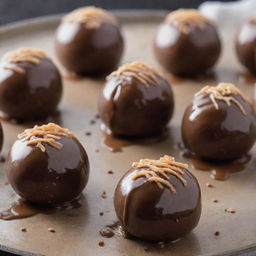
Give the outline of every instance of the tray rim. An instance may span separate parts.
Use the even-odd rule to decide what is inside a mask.
[[[45,15],[13,22],[1,25],[0,26],[0,36],[8,33],[12,33],[23,28],[34,28],[37,26],[41,27],[44,26],[56,25],[65,14],[64,12],[59,14]],[[147,19],[154,19],[158,20],[164,17],[169,11],[167,10],[153,10],[149,9],[135,10],[130,9],[124,10],[113,10],[109,9],[109,11],[115,15],[121,22],[130,21],[132,20],[134,22]],[[250,245],[242,248],[237,251],[229,250],[221,254],[215,254],[213,253],[209,254],[204,255],[206,256],[254,256],[250,253],[256,253],[256,245],[250,246]],[[0,253],[3,252],[10,253],[10,255],[33,256],[43,256],[40,254],[36,254],[32,252],[26,251],[21,250],[6,246],[0,244]]]

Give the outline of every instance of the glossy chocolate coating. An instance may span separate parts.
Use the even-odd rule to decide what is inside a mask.
[[[232,160],[240,157],[248,152],[254,144],[256,137],[256,115],[252,105],[247,101],[246,101],[239,95],[232,95],[235,99],[239,101],[246,111],[247,115],[244,115],[239,107],[233,101],[229,107],[224,101],[217,100],[219,109],[215,108],[208,94],[200,94],[194,98],[192,103],[187,108],[184,114],[182,124],[182,136],[185,146],[199,157],[207,160],[218,161]]]
[[[158,75],[159,85],[156,84],[147,86],[135,78],[133,77],[113,77],[107,81],[100,96],[98,107],[100,116],[103,122],[113,135],[127,137],[145,137],[159,135],[163,132],[173,113],[174,105],[174,99],[172,90],[169,83],[164,79]]]
[[[256,74],[256,54],[255,50],[256,46],[256,19],[254,18],[255,19],[250,19],[245,22],[241,27],[238,32],[236,38],[236,50],[237,56],[242,65],[248,69],[251,73]]]
[[[191,29],[191,31],[187,34],[182,32],[176,27],[170,23],[164,22],[158,28],[154,41],[154,50],[155,56],[161,66],[169,72],[181,76],[192,76],[204,73],[212,68],[219,58],[221,51],[221,42],[214,24],[205,24],[205,28],[202,29],[197,27]]]
[[[196,179],[189,171],[185,170],[184,180],[187,180],[187,186],[184,186],[175,176],[168,174],[170,182],[173,184],[177,192],[175,195],[167,188],[160,189],[155,182],[149,182],[143,177],[133,180],[132,176],[142,169],[132,168],[121,179],[116,188],[114,198],[114,204],[117,216],[126,232],[131,235],[138,238],[149,241],[170,241],[175,240],[186,234],[196,227],[200,218],[201,212],[201,195],[200,188]]]
[[[15,119],[19,121],[35,120],[45,118],[55,112],[62,95],[62,81],[58,70],[51,60],[47,58],[42,58],[38,64],[35,64],[27,62],[23,62],[15,63],[14,65],[25,70],[25,73],[20,73],[0,67],[0,110],[3,116],[10,119]]]
[[[60,149],[56,149],[46,143],[45,147],[46,151],[42,152],[38,147],[32,146],[28,146],[26,141],[18,140],[15,141],[9,153],[4,170],[11,185],[18,195],[22,198],[33,203],[44,204],[53,204],[67,202],[72,200],[79,196],[86,185],[88,180],[89,170],[89,164],[86,152],[77,139],[70,137],[63,137],[58,141],[64,146]]]
[[[55,42],[55,48],[57,56],[62,64],[66,69],[68,71],[80,75],[101,75],[109,72],[116,68],[121,58],[124,45],[122,36],[118,26],[102,21],[99,27],[87,27],[83,24],[78,22],[62,22],[59,26],[57,30]]]

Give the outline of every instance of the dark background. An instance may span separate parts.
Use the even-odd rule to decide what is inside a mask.
[[[197,8],[200,3],[205,2],[202,0],[0,0],[0,25],[15,21],[49,14],[62,13],[68,12],[76,8],[81,6],[92,5],[103,8],[108,9],[142,9],[165,10],[171,10],[179,8]],[[232,0],[225,0],[225,2],[229,2]]]

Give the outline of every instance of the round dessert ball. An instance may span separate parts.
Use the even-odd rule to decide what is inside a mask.
[[[116,188],[114,198],[114,204],[117,216],[124,230],[128,235],[136,237],[143,240],[156,242],[163,241],[173,241],[183,236],[196,227],[199,221],[201,213],[201,191],[197,180],[188,170],[188,165],[178,162],[177,163],[173,157],[165,156],[158,160],[144,159],[132,164],[132,168],[121,178]]]
[[[64,17],[56,32],[55,47],[57,56],[62,64],[69,73],[73,73],[79,75],[102,75],[115,69],[120,61],[123,52],[124,44],[123,39],[117,20],[109,13],[99,8],[91,7],[84,7],[76,10]]]
[[[166,79],[156,70],[142,62],[136,62],[124,65],[107,77],[106,83],[100,96],[98,105],[99,113],[106,130],[116,136],[131,137],[145,137],[158,135],[163,132],[173,113],[174,105],[174,96],[170,85]]]
[[[170,13],[158,27],[154,40],[154,50],[155,56],[160,65],[169,72],[179,76],[193,76],[205,73],[213,67],[219,58],[221,51],[221,42],[215,25],[207,18],[194,9],[180,9]]]
[[[237,56],[242,65],[250,71],[251,73],[256,74],[256,55],[255,51],[256,45],[256,16],[254,16],[247,20],[240,28],[237,34],[235,44],[236,42],[236,50]]]
[[[255,109],[250,99],[246,98],[238,88],[232,84],[221,83],[216,87],[206,86],[197,93],[195,94],[192,102],[185,111],[182,123],[182,136],[184,144],[190,151],[200,158],[215,161],[223,161],[236,159],[244,155],[251,149],[255,142],[256,138],[256,116]]]
[[[72,132],[53,123],[49,123],[48,125],[36,126],[30,129],[26,129],[23,133],[19,134],[10,151],[6,161],[4,169],[9,182],[18,195],[23,199],[33,203],[42,204],[55,204],[67,202],[74,200],[80,195],[87,183],[89,172],[89,164],[87,154],[83,147]]]
[[[45,52],[39,49],[29,48],[21,48],[15,51],[7,53],[2,59],[2,62],[0,68],[0,109],[2,117],[9,119],[15,119],[19,121],[36,120],[45,118],[55,112],[62,95],[62,80],[59,71],[51,60],[46,54]]]

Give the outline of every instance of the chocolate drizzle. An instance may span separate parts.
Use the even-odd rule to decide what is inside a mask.
[[[9,52],[2,57],[3,68],[11,70],[17,73],[24,74],[26,70],[20,67],[19,67],[14,63],[27,62],[34,64],[38,64],[43,58],[47,58],[46,54],[43,50],[34,48],[21,48],[15,51]]]
[[[87,27],[94,28],[98,28],[100,25],[102,21],[115,25],[117,25],[117,21],[114,16],[100,8],[97,8],[93,6],[88,6],[90,7],[83,7],[75,10],[64,17],[63,20],[65,22],[78,22],[83,24]]]
[[[206,24],[211,24],[212,22],[206,17],[196,10],[192,9],[180,9],[172,12],[166,17],[165,22],[170,23],[179,29],[182,33],[187,34],[194,28],[198,28],[202,30],[206,27]]]
[[[48,144],[57,149],[61,149],[62,148],[62,144],[57,141],[61,139],[61,137],[66,137],[70,136],[71,137],[75,137],[75,134],[67,129],[61,127],[56,124],[52,123],[48,123],[50,124],[39,126],[37,126],[37,125],[30,129],[26,129],[25,131],[18,135],[18,139],[20,139],[23,141],[27,141],[27,145],[34,145],[39,148],[40,148],[42,152],[45,152],[45,148],[44,143]]]
[[[139,178],[144,176],[148,177],[149,176],[147,179],[148,182],[156,182],[156,183],[160,189],[163,189],[163,186],[169,188],[172,193],[176,195],[176,190],[174,186],[170,183],[169,178],[167,174],[171,174],[178,178],[183,184],[185,186],[187,185],[187,181],[181,176],[184,176],[184,171],[181,169],[188,169],[188,165],[178,162],[176,162],[174,157],[172,157],[165,155],[165,156],[160,158],[159,160],[143,159],[142,159],[138,162],[133,162],[132,167],[142,168],[143,169],[138,172],[132,176],[132,179],[135,180]],[[146,171],[145,168],[149,168]]]
[[[118,70],[111,73],[107,78],[107,80],[109,80],[113,77],[119,77],[117,76],[126,77],[131,77],[136,79],[146,86],[147,86],[148,88],[149,84],[155,85],[159,85],[160,82],[158,76],[162,77],[162,76],[159,71],[147,65],[143,62],[132,62],[132,63],[121,66]]]
[[[244,96],[240,90],[234,85],[230,83],[220,83],[218,86],[214,87],[206,86],[194,95],[197,96],[203,94],[209,94],[212,102],[217,110],[219,109],[219,106],[216,100],[224,101],[228,106],[230,106],[232,102],[237,105],[237,106],[245,116],[247,113],[241,103],[231,95],[240,95],[244,100],[249,101]]]

